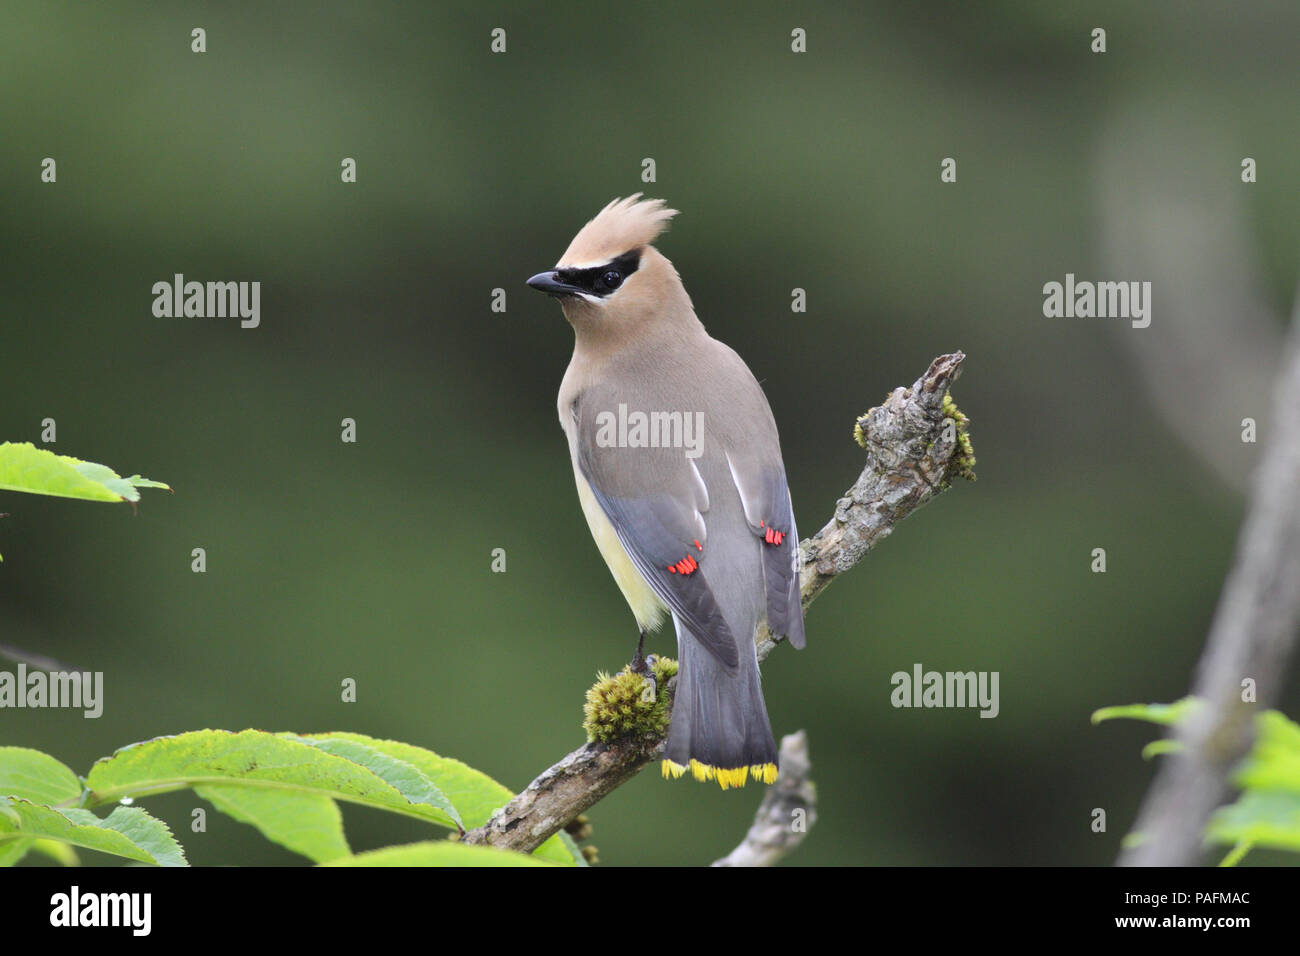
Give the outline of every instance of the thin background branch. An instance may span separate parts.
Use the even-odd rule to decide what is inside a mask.
[[[767,789],[756,813],[754,821],[741,843],[727,856],[714,862],[713,866],[761,867],[773,865],[800,845],[816,820],[816,790],[811,778],[811,766],[806,733],[801,730],[782,738],[780,750],[780,771],[775,783]]]
[[[1192,694],[1204,702],[1180,725],[1177,735],[1183,750],[1166,758],[1146,798],[1134,829],[1141,842],[1121,854],[1120,865],[1147,866],[1193,865],[1202,859],[1204,829],[1211,813],[1224,798],[1231,769],[1247,752],[1253,740],[1253,717],[1279,699],[1300,621],[1300,430],[1290,422],[1300,410],[1300,300],[1300,295],[1274,395],[1273,428],[1263,441],[1262,459],[1254,477],[1248,512],[1239,537],[1235,559],[1225,584],[1197,670]],[[1243,703],[1243,680],[1250,678],[1256,683],[1256,700]]]

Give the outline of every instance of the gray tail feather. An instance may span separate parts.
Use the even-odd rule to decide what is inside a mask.
[[[769,481],[777,484],[771,491],[775,501],[784,498],[784,512],[771,516],[784,527],[788,523],[788,533],[782,545],[762,547],[763,557],[768,624],[774,634],[786,637],[797,650],[805,647],[805,635],[801,601],[800,574],[800,541],[783,471],[778,470],[768,472]]]
[[[714,768],[730,769],[777,764],[778,754],[763,698],[757,661],[752,642],[747,652],[742,648],[738,666],[730,669],[706,650],[692,634],[678,626],[679,664],[671,721],[665,753],[665,758],[686,767],[692,759]]]
[[[774,634],[786,637],[797,650],[805,647],[805,634],[801,603],[799,570],[797,565],[798,543],[795,532],[791,532],[791,539],[796,558],[793,562],[793,571],[788,563],[783,562],[776,549],[768,549],[769,553],[765,553],[765,580],[767,592],[767,613],[769,626]]]

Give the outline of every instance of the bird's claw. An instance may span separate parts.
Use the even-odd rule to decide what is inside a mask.
[[[642,702],[652,703],[657,699],[658,685],[653,666],[657,659],[657,655],[652,654],[644,657],[638,657],[629,664],[629,670],[642,676],[646,683],[641,695]]]

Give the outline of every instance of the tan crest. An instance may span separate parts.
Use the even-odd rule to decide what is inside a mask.
[[[556,266],[583,267],[598,265],[634,249],[638,249],[650,244],[665,230],[670,219],[677,214],[677,210],[666,208],[664,200],[658,199],[640,201],[641,192],[622,199],[615,199],[606,206],[580,230],[558,262]]]

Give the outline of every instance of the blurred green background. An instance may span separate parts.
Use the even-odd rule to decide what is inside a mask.
[[[573,338],[556,304],[523,286],[608,199],[641,190],[683,211],[659,246],[678,266],[706,326],[748,360],[774,407],[802,533],[819,529],[862,465],[850,433],[854,418],[948,350],[970,356],[954,397],[972,419],[979,475],[916,515],[810,609],[806,652],[781,647],[764,669],[775,732],[808,729],[821,818],[792,862],[831,864],[1104,864],[1112,861],[1153,770],[1138,755],[1152,728],[1087,721],[1099,705],[1176,699],[1188,688],[1245,507],[1241,480],[1263,447],[1240,442],[1240,418],[1255,417],[1268,440],[1270,355],[1246,361],[1245,398],[1183,416],[1161,413],[1158,396],[1214,402],[1213,361],[1178,366],[1190,325],[1173,306],[1177,285],[1243,267],[1276,336],[1296,285],[1300,160],[1294,51],[1300,8],[1284,3],[924,4],[102,4],[10,3],[0,16],[3,323],[0,327],[0,439],[39,441],[42,418],[57,420],[56,450],[171,483],[176,494],[146,493],[139,509],[0,494],[0,641],[106,675],[105,713],[0,711],[0,742],[46,749],[83,774],[93,760],[130,741],[202,727],[356,731],[416,743],[469,762],[516,789],[580,742],[581,697],[598,669],[617,669],[632,652],[634,623],[585,529],[554,404]],[[604,864],[700,864],[728,852],[748,828],[762,788],[731,792],[643,773],[590,812]],[[891,708],[889,675],[918,661],[928,669],[1000,671],[1002,714]],[[1042,284],[1079,278],[1156,280],[1152,326],[1042,316]],[[154,318],[151,286],[180,272],[190,279],[261,281],[262,327],[244,331],[234,319]],[[301,862],[215,811],[204,835],[189,833],[190,794],[151,800],[198,864]],[[426,836],[418,824],[345,809],[355,849]],[[1177,202],[1218,210],[1202,230],[1147,216],[1174,183]],[[1238,310],[1222,309],[1206,324],[1234,341]],[[1240,182],[1242,156],[1259,161],[1259,183]],[[939,162],[957,158],[958,183],[940,183]],[[57,159],[57,184],[39,182],[42,158]],[[1108,833],[1089,831],[1092,808],[1108,810]],[[1108,30],[1108,53],[1089,52],[1095,26]],[[358,443],[340,442],[341,418],[357,420]],[[1094,547],[1107,549],[1108,573],[1089,572]],[[807,30],[808,53],[790,52],[792,28]],[[358,182],[340,182],[342,158],[357,159]],[[808,312],[790,312],[793,287],[807,289]],[[492,28],[507,30],[507,53],[489,51]],[[193,547],[207,549],[207,573],[190,572]],[[207,53],[190,52],[192,28],[207,30]],[[358,702],[341,703],[340,681],[358,681]],[[489,570],[496,547],[507,549],[508,572]],[[643,158],[656,160],[657,182],[640,182]],[[489,310],[495,287],[507,290],[507,312]],[[1294,685],[1282,708],[1300,717]]]

